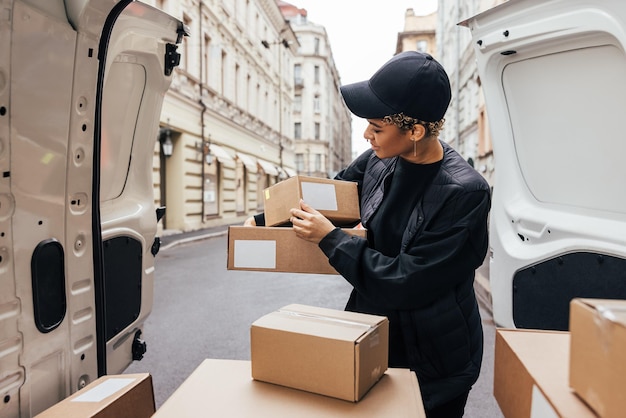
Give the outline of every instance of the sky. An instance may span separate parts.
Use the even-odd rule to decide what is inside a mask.
[[[405,12],[408,8],[412,8],[416,15],[427,15],[437,10],[437,0],[286,0],[292,4],[308,11],[308,21],[325,27],[330,43],[334,60],[341,78],[341,84],[348,84],[369,79],[375,71],[394,55],[398,32],[403,32]],[[352,149],[359,153],[370,147],[362,136],[367,123],[354,115],[352,121]]]

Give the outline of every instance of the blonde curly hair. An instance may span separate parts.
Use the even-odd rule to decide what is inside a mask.
[[[437,137],[443,127],[445,120],[445,118],[435,122],[428,122],[422,121],[418,119],[407,116],[402,113],[391,115],[383,117],[383,122],[394,125],[403,131],[407,131],[412,129],[414,125],[418,124],[424,126],[426,129],[426,136],[433,136]]]

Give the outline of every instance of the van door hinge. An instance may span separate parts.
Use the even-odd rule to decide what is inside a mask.
[[[177,51],[177,45],[169,43],[167,43],[166,46],[165,58],[164,73],[166,76],[170,76],[174,68],[180,64],[180,60],[181,56]]]

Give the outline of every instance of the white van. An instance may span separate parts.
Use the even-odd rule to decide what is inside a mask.
[[[3,0],[0,5],[0,417],[33,416],[102,375],[122,372],[134,359],[140,359],[146,347],[141,337],[141,328],[152,307],[154,259],[158,250],[157,223],[164,210],[155,208],[153,189],[153,162],[162,101],[180,57],[176,50],[186,31],[180,21],[152,7],[133,0]]]
[[[491,126],[496,166],[490,229],[491,256],[490,273],[494,320],[498,326],[568,330],[569,301],[576,296],[626,299],[626,147],[626,2],[618,0],[511,0],[461,23],[470,28]]]

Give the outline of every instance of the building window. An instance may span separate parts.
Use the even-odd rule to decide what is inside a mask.
[[[227,55],[226,51],[222,50],[221,59],[221,81],[220,85],[221,89],[221,92],[223,96],[227,96],[226,92],[227,74]]]
[[[301,64],[295,64],[294,67],[294,83],[296,86],[301,85],[302,85],[302,68]]]
[[[320,154],[315,154],[315,171],[320,172],[322,168],[322,155]]]
[[[319,55],[320,53],[320,38],[316,37],[314,39],[314,53],[315,55]]]
[[[248,74],[246,80],[246,108],[245,110],[249,113],[251,113],[251,106],[253,94],[251,86],[251,78],[250,74]]]
[[[235,64],[235,72],[234,93],[234,100],[235,104],[239,104],[239,88],[241,73],[239,64]]]
[[[418,52],[422,52],[424,53],[428,52],[428,41],[426,40],[419,40],[416,45],[416,49]]]
[[[317,84],[321,83],[320,82],[320,67],[316,65],[314,68],[314,82]]]
[[[321,129],[320,124],[319,122],[315,122],[314,127],[315,133],[314,131],[315,139],[318,140],[320,139],[320,133]]]
[[[296,122],[294,125],[294,139],[301,139],[302,137],[302,127],[300,122]]]
[[[318,114],[321,113],[321,102],[319,94],[314,97],[313,104],[314,112]]]
[[[211,44],[211,40],[209,36],[205,34],[204,39],[204,46],[202,58],[203,58],[203,64],[204,74],[202,75],[204,79],[205,84],[209,84],[209,69],[210,59],[209,57]]]
[[[295,155],[295,159],[296,169],[298,173],[303,172],[304,172],[305,169],[304,164],[304,154],[300,153],[298,153]]]
[[[294,95],[293,107],[293,111],[298,113],[302,111],[302,96],[301,94],[298,94]]]

